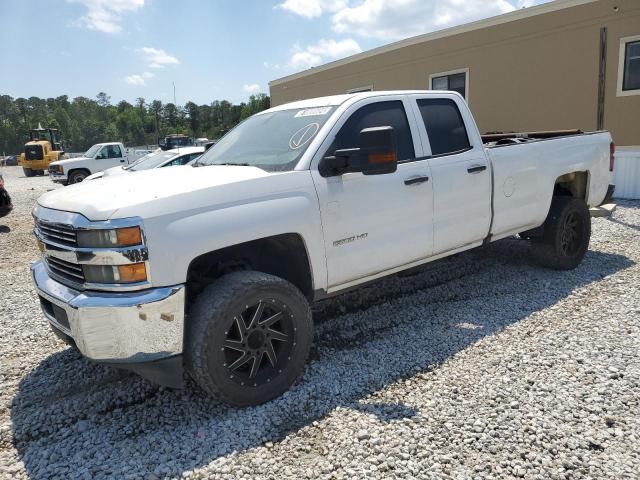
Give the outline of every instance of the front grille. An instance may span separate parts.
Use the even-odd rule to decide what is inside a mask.
[[[57,166],[49,166],[49,170],[48,168],[50,174],[54,174],[54,175],[59,173],[58,170]]]
[[[42,145],[37,144],[35,145],[25,145],[25,156],[26,160],[43,160],[44,156]]]
[[[84,273],[81,265],[65,261],[56,257],[46,256],[45,260],[51,272],[65,279],[75,283],[84,283],[85,281]]]
[[[77,238],[75,229],[70,226],[59,224],[46,223],[37,221],[36,226],[40,233],[44,238],[46,240],[50,240],[51,242],[73,247],[77,247]]]

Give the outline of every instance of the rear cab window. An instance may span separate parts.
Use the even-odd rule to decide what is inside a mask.
[[[420,113],[425,126],[431,148],[431,156],[437,156],[450,155],[463,152],[471,149],[468,133],[463,118],[457,105],[452,99],[442,98],[434,98],[430,99],[418,99],[417,102]]]

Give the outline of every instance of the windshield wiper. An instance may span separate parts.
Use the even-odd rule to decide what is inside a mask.
[[[220,165],[237,166],[251,166],[250,164],[246,163],[241,163],[225,162],[227,163],[223,163],[213,164],[214,165]]]

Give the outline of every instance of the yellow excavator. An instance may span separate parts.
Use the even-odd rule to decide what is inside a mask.
[[[26,177],[32,177],[36,175],[43,175],[48,169],[49,163],[59,160],[68,159],[69,157],[65,152],[60,133],[57,129],[49,128],[43,128],[39,123],[38,128],[30,130],[29,135],[30,139],[25,145],[24,152],[19,155],[18,164],[21,166]]]

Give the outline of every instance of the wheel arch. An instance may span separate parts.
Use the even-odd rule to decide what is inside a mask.
[[[189,301],[209,284],[221,276],[234,271],[253,270],[273,275],[285,279],[297,287],[307,299],[312,300],[314,293],[314,287],[311,263],[307,247],[301,234],[295,233],[285,233],[261,238],[229,246],[202,254],[192,260],[187,268],[187,284]]]
[[[587,201],[588,197],[589,181],[590,174],[588,170],[583,171],[577,171],[566,173],[557,177],[554,183],[554,187],[553,196],[571,196],[575,198],[580,198]]]
[[[86,173],[88,177],[91,173],[89,169],[82,167],[76,167],[71,169],[67,172],[67,178],[70,179],[72,175],[76,172],[82,171]]]

